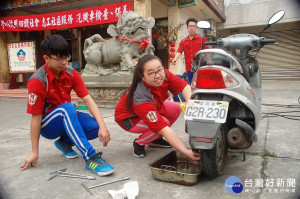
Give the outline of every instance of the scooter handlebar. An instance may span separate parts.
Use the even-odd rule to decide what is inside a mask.
[[[218,42],[216,41],[214,42],[204,42],[205,45],[218,45]]]
[[[263,39],[265,40],[261,40],[260,43],[262,45],[271,44],[277,42],[273,39]]]

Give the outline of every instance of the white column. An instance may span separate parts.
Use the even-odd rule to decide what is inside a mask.
[[[134,11],[138,13],[145,19],[151,16],[151,0],[134,0]]]
[[[174,27],[179,25],[180,23],[180,11],[177,5],[177,1],[175,6],[168,7],[168,23],[169,27],[172,26]],[[169,70],[174,74],[178,75],[182,75],[184,71],[184,67],[182,66],[182,62],[180,57],[176,63],[176,65],[172,64],[170,64]],[[175,54],[177,50],[181,39],[177,37],[177,41],[175,43]],[[180,32],[177,34],[180,35]]]

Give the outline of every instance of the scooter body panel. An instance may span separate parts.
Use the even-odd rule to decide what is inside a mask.
[[[262,97],[254,94],[261,94],[259,86],[256,86],[254,92],[251,86],[244,76],[241,73],[241,67],[236,67],[239,63],[235,61],[234,63],[235,67],[230,66],[230,68],[218,65],[208,65],[202,66],[196,71],[204,69],[217,69],[225,72],[233,77],[237,83],[235,86],[222,89],[200,89],[195,87],[195,85],[192,85],[192,90],[193,88],[191,99],[195,99],[199,98],[205,98],[205,100],[217,100],[228,101],[229,103],[234,100],[241,104],[251,111],[253,115],[254,124],[253,128],[254,132],[257,128],[261,120],[261,113],[260,108],[262,100],[257,100],[257,96],[259,99]],[[190,135],[189,140],[190,144],[193,149],[214,149],[218,135],[218,128],[220,128],[221,123],[217,123],[205,121],[199,121],[195,120],[191,121],[188,120],[186,124],[187,126],[187,133]],[[230,60],[234,59],[231,55],[224,51],[219,49],[218,48],[216,53],[213,49],[203,50],[198,52],[197,55],[201,57],[203,53],[208,58],[210,53],[220,54],[226,57],[228,56]],[[211,139],[211,142],[196,141],[200,138],[207,138]],[[222,99],[217,99],[213,97],[217,94],[218,95],[222,95]],[[238,112],[240,110],[233,110]],[[241,112],[236,114],[242,114]]]
[[[257,102],[257,101],[253,91],[250,85],[247,81],[239,72],[233,71],[228,68],[221,66],[213,65],[211,66],[205,66],[201,67],[201,69],[210,68],[214,68],[226,71],[228,73],[234,77],[237,80],[238,84],[237,86],[231,88],[219,89],[200,89],[193,87],[193,89],[191,99],[194,99],[196,95],[198,95],[202,96],[206,94],[221,94],[230,98],[228,101],[234,99],[240,102],[244,105],[251,110],[255,119],[254,120],[255,125],[254,126],[254,130],[256,130],[259,124],[262,117],[261,114],[260,105],[260,103],[258,107]],[[215,99],[210,99],[213,100]]]
[[[221,124],[219,123],[210,123],[203,121],[187,121],[186,125],[186,130],[189,134],[190,135],[189,139],[190,145],[193,149],[210,149],[214,148],[218,134],[217,135],[218,129],[219,129]],[[211,142],[201,142],[197,141],[197,137],[210,138],[211,140]]]
[[[187,133],[190,135],[189,141],[192,148],[200,151],[203,172],[212,178],[218,177],[219,175],[223,174],[227,156],[228,148],[235,149],[246,149],[250,147],[252,143],[257,141],[256,131],[262,118],[261,111],[262,96],[261,91],[262,87],[261,76],[258,62],[256,56],[259,50],[266,45],[276,43],[275,39],[268,39],[261,37],[261,33],[284,17],[285,12],[282,10],[276,13],[271,17],[267,26],[260,32],[259,36],[252,34],[236,34],[223,38],[219,37],[216,41],[205,42],[205,44],[218,47],[199,51],[193,56],[193,63],[192,72],[195,72],[192,83],[192,92],[191,101],[187,103],[187,107],[185,116]],[[200,20],[196,25],[200,28],[212,30],[209,23]],[[254,56],[251,52],[257,52]]]

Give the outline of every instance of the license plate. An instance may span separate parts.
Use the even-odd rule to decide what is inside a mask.
[[[198,120],[206,120],[213,121],[217,123],[225,123],[227,116],[227,115],[229,104],[227,101],[218,101],[198,100],[189,100],[187,104],[186,105],[186,109],[184,117],[184,119],[189,120],[193,120],[197,119]]]

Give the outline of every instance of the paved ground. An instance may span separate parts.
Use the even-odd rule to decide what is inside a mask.
[[[50,172],[60,169],[67,168],[69,172],[93,175],[84,169],[84,162],[81,158],[66,160],[54,146],[52,141],[41,138],[40,143],[40,153],[39,160],[40,168],[31,168],[21,173],[18,168],[24,161],[31,149],[31,144],[29,131],[30,115],[26,114],[26,100],[0,99],[1,118],[0,123],[0,198],[74,198],[111,198],[107,190],[114,189],[121,189],[125,182],[120,182],[92,189],[93,196],[83,189],[81,181],[90,186],[129,176],[131,181],[139,181],[139,199],[177,198],[179,199],[204,198],[300,198],[300,136],[299,132],[300,126],[300,106],[297,101],[300,96],[300,82],[263,82],[263,103],[268,105],[263,105],[263,112],[267,117],[263,119],[257,132],[259,141],[246,151],[247,153],[246,161],[242,161],[242,153],[236,152],[230,152],[224,175],[212,180],[203,175],[200,176],[200,180],[195,186],[186,186],[154,180],[148,163],[169,152],[171,149],[146,148],[147,156],[141,159],[135,158],[132,154],[132,142],[136,136],[126,132],[116,125],[113,118],[113,109],[101,109],[111,134],[111,143],[104,149],[97,139],[92,141],[93,146],[104,153],[103,157],[115,167],[115,174],[105,177],[96,177],[96,181],[57,177],[50,181],[47,181]],[[225,180],[231,176],[236,176],[241,179],[244,189],[242,193],[236,194],[227,192],[224,186]],[[188,137],[184,132],[184,120],[182,116],[172,127],[180,136],[188,147]],[[287,112],[278,114],[291,115],[295,116],[290,119],[275,115],[279,112]],[[260,178],[264,181],[263,186],[258,183]],[[289,105],[291,106],[277,106],[273,104]]]

